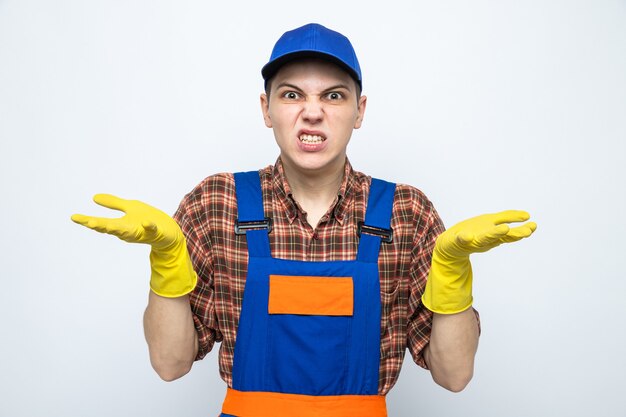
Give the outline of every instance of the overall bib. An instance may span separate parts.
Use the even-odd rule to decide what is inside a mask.
[[[237,234],[246,234],[249,258],[248,269],[234,353],[232,388],[228,388],[221,417],[386,417],[385,397],[378,395],[381,308],[378,257],[381,241],[391,241],[390,222],[395,184],[372,179],[365,220],[358,228],[360,239],[356,260],[348,261],[309,262],[278,259],[271,257],[269,238],[271,219],[264,218],[262,194],[258,171],[234,174],[238,207]]]

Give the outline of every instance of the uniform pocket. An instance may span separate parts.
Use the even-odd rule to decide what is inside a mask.
[[[352,277],[322,277],[298,276],[270,275],[268,309],[269,314],[286,314],[332,316],[353,316],[354,293]]]

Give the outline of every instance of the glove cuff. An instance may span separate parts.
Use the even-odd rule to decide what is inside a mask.
[[[171,298],[179,297],[190,293],[195,287],[197,283],[197,277],[187,250],[185,239],[179,244],[165,252],[153,248],[150,254],[151,272],[150,288],[155,293],[160,296]]]
[[[440,314],[455,314],[467,310],[473,304],[472,287],[472,281],[473,277],[471,264],[469,259],[459,260],[453,263],[441,262],[434,254],[429,275],[422,298],[423,305],[431,311]]]

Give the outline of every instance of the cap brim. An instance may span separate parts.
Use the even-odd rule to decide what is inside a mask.
[[[343,61],[332,55],[317,51],[310,51],[304,50],[286,54],[279,57],[265,65],[261,70],[262,76],[266,82],[275,75],[282,66],[290,62],[297,60],[309,58],[316,58],[324,60],[334,64],[340,67],[345,71],[356,81],[361,89],[361,80],[359,80],[358,74],[349,66],[343,62]]]

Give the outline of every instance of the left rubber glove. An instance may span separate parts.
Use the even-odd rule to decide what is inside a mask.
[[[538,226],[533,222],[529,222],[517,227],[512,228],[506,223],[527,221],[530,217],[526,211],[510,210],[492,214],[487,214],[471,218],[455,225],[438,236],[433,252],[430,272],[422,299],[423,304],[431,311],[442,314],[453,314],[461,312],[469,308],[473,303],[472,288],[472,270],[469,258],[471,253],[485,252],[503,243],[514,242],[530,236]]]
[[[189,293],[195,288],[197,281],[197,276],[194,270],[187,250],[186,241],[178,224],[167,214],[138,200],[127,200],[108,194],[96,194],[93,200],[98,204],[108,208],[123,211],[125,215],[119,218],[107,218],[87,216],[80,214],[75,214],[71,216],[72,221],[102,233],[111,234],[129,243],[143,243],[151,245],[150,261],[151,265],[151,275],[150,286],[153,292],[161,296],[170,298],[179,297]]]

